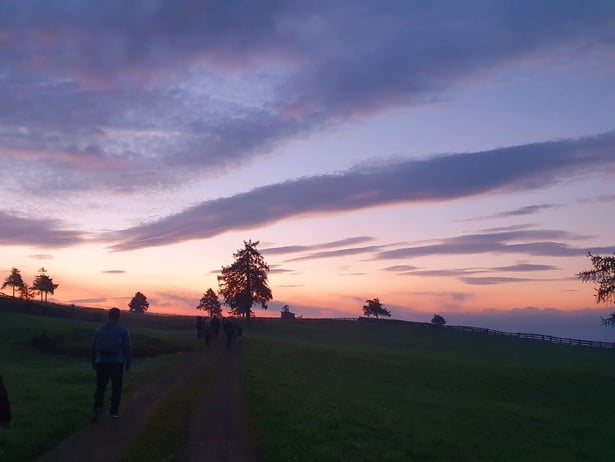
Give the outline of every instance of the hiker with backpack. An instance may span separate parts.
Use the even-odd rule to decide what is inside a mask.
[[[93,421],[97,421],[103,410],[104,396],[109,380],[111,381],[111,390],[110,413],[113,418],[119,417],[119,408],[121,396],[124,369],[129,370],[131,366],[132,356],[132,347],[130,335],[128,328],[119,322],[120,314],[119,308],[111,308],[108,314],[109,321],[96,330],[92,341],[91,354],[92,367],[96,372],[96,385]]]
[[[211,320],[210,323],[212,330],[214,338],[217,338],[220,330],[220,321],[218,317],[214,315]]]
[[[208,348],[209,348],[211,344],[212,332],[212,328],[210,323],[209,322],[205,322],[204,329],[205,343],[207,347]]]
[[[232,341],[236,334],[236,325],[234,319],[228,319],[228,318],[224,320],[223,325],[223,329],[226,336],[226,343],[227,349],[230,349]]]
[[[203,337],[205,330],[205,326],[206,322],[202,316],[197,316],[196,321],[197,338],[199,339]]]

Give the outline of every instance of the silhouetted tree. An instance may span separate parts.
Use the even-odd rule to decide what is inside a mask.
[[[438,314],[434,314],[434,315],[431,321],[432,324],[438,326],[442,326],[446,324],[446,322],[445,318]]]
[[[597,283],[596,298],[597,303],[604,303],[615,302],[615,256],[602,257],[598,255],[592,255],[590,251],[587,256],[591,259],[592,269],[578,273],[577,276],[584,282],[590,282]],[[615,327],[615,311],[609,317],[600,319],[602,325]]]
[[[135,296],[133,297],[131,301],[128,305],[130,309],[128,311],[138,313],[143,313],[148,310],[149,306],[149,302],[147,300],[146,296],[140,292],[136,292]]]
[[[199,305],[195,308],[202,310],[207,311],[212,318],[215,315],[221,315],[221,304],[216,294],[213,289],[209,288],[200,300]]]
[[[55,290],[60,285],[54,284],[52,278],[45,274],[40,272],[35,278],[32,288],[40,293],[41,301],[43,301],[43,294],[44,296],[44,301],[47,302],[47,294],[50,293],[53,295]]]
[[[269,267],[256,247],[260,241],[253,242],[244,240],[244,247],[233,254],[235,261],[230,266],[222,267],[222,273],[218,278],[220,293],[226,304],[230,306],[230,312],[234,315],[244,316],[249,319],[252,313],[252,306],[256,303],[260,303],[263,309],[267,309],[267,302],[272,299],[272,294],[268,284],[268,277]]]
[[[29,286],[25,281],[23,285],[23,286],[18,288],[18,290],[20,294],[20,298],[24,299],[25,300],[33,300],[35,296],[35,290]]]
[[[385,308],[381,303],[378,297],[370,300],[366,300],[366,305],[363,306],[363,311],[364,315],[368,316],[374,316],[378,319],[378,316],[385,316],[390,317],[390,311]]]
[[[18,290],[23,288],[25,283],[24,282],[20,272],[17,268],[12,268],[10,273],[5,280],[1,288],[2,289],[8,287],[12,287],[12,296],[15,297],[15,290],[18,289]]]

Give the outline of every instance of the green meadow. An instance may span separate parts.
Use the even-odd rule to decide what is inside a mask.
[[[372,322],[303,320],[289,321],[256,319],[244,324],[243,357],[243,380],[250,425],[261,461],[514,461],[613,461],[615,433],[615,351],[558,345],[389,321]],[[78,308],[73,315],[49,316],[0,309],[0,373],[4,376],[13,407],[14,421],[10,430],[0,432],[0,461],[31,461],[73,432],[89,424],[94,376],[89,366],[88,351],[92,330],[104,320],[103,313],[83,316]],[[130,326],[139,360],[126,383],[126,398],[170,365],[179,352],[194,347],[193,318],[167,318],[144,315],[122,319]],[[165,432],[165,422],[184,429],[188,407],[175,398],[155,416],[131,449],[133,454],[147,454],[148,433]],[[200,389],[195,380],[207,380],[207,374],[192,377],[184,389]],[[130,460],[149,460],[145,455]]]
[[[246,361],[245,384],[257,443],[265,461],[583,461],[613,461],[615,454],[612,443],[615,438],[615,351],[555,345],[513,338],[497,337],[394,322],[298,321],[294,322],[259,321],[250,326],[245,348]]]

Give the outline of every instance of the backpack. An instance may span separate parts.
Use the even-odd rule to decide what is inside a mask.
[[[118,330],[109,325],[106,325],[101,328],[96,336],[95,347],[97,352],[104,354],[111,355],[121,353],[122,349],[122,339]]]

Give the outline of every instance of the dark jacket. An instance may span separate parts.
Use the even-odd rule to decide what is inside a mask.
[[[132,356],[132,345],[129,331],[127,327],[115,321],[109,321],[95,331],[92,342],[91,351],[91,359],[93,368],[98,363],[118,363],[125,364],[126,369],[131,368]],[[118,351],[101,351],[101,336],[111,336],[116,338],[119,346]]]
[[[6,390],[3,381],[2,376],[0,376],[0,426],[9,426],[12,418],[10,404],[7,391]]]

